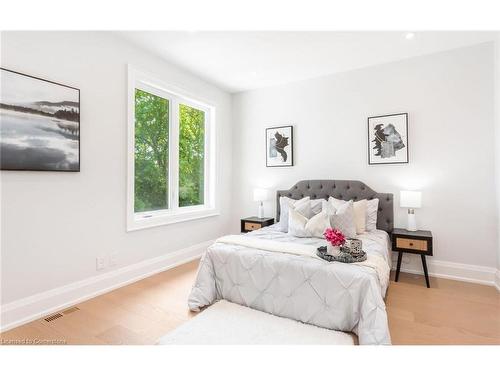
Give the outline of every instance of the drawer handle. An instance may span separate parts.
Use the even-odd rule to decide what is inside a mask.
[[[409,246],[413,246],[415,245],[411,242],[410,241]]]

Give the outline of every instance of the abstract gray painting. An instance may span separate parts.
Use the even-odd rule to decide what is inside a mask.
[[[282,126],[280,127],[266,128],[266,167],[274,167],[293,166],[293,126]]]
[[[408,163],[408,113],[397,114],[369,117],[368,120],[368,148],[369,164],[391,164]]]
[[[68,86],[26,75],[2,68],[0,72],[0,166],[2,170],[74,171],[80,171],[80,95],[79,90]]]

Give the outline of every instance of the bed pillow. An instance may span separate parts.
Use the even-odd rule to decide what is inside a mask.
[[[328,215],[331,227],[340,230],[346,237],[351,238],[356,238],[356,226],[354,216],[354,205],[353,201],[345,202],[341,204],[337,204],[336,207],[331,203],[333,202],[329,200],[329,201],[325,203],[323,207],[323,211]]]
[[[289,219],[288,228],[289,228],[288,233],[296,237],[312,237],[323,238],[323,234],[326,229],[330,227],[330,223],[328,214],[323,211],[309,219],[301,214],[297,210],[293,208],[289,208],[289,212],[288,221]]]
[[[366,228],[367,206],[367,201],[368,200],[364,199],[359,201],[353,202],[354,216],[356,231],[357,234],[361,234],[365,232]],[[333,197],[329,197],[328,201],[333,207],[337,209],[343,206],[347,201],[337,199]]]
[[[376,198],[367,201],[366,218],[366,229],[367,231],[371,231],[376,230],[377,220],[378,210],[379,200],[380,199]]]
[[[356,226],[356,230],[357,234],[361,234],[365,232],[366,230],[366,223],[367,205],[367,201],[368,200],[364,199],[363,200],[357,201],[353,203],[354,213],[355,222]]]
[[[296,209],[299,213],[307,218],[311,218],[313,215],[311,207],[310,197],[308,196],[299,200],[295,200],[287,197],[280,197],[280,230],[283,232],[288,232],[288,221],[289,209],[292,208]]]

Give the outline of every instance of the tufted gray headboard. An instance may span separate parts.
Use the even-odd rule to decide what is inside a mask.
[[[305,180],[297,182],[290,190],[277,190],[277,201],[276,220],[279,221],[280,213],[279,197],[283,196],[295,199],[300,199],[308,195],[312,199],[328,199],[329,196],[339,199],[356,201],[364,199],[370,199],[379,198],[379,204],[377,222],[377,228],[385,231],[389,233],[393,230],[394,215],[393,200],[393,193],[378,193],[373,190],[362,182],[353,180]]]

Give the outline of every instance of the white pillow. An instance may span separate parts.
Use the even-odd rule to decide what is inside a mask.
[[[311,202],[311,207],[312,213],[313,215],[317,215],[318,213],[322,212],[323,202],[327,202],[326,201],[325,199],[313,199],[309,201]]]
[[[380,199],[377,198],[370,200],[367,201],[366,216],[366,230],[369,231],[376,230],[377,220],[378,210],[379,200]]]
[[[288,233],[296,237],[314,237],[323,238],[323,235],[326,229],[330,227],[329,215],[325,212],[321,212],[309,219],[299,213],[296,209],[290,208],[288,220],[289,220],[288,227],[289,228]]]
[[[340,230],[346,237],[351,238],[356,238],[356,228],[354,216],[354,206],[353,201],[345,202],[337,205],[338,208],[334,207],[333,202],[330,200],[324,204],[324,211],[329,217],[331,227]]]
[[[361,234],[365,232],[366,228],[367,208],[367,200],[366,199],[354,202],[353,201],[354,217],[357,234]],[[329,197],[329,202],[333,207],[337,209],[343,206],[347,201],[337,199],[333,197]]]
[[[288,221],[289,209],[292,208],[296,209],[298,212],[307,218],[311,218],[313,215],[311,207],[310,197],[308,196],[298,200],[294,200],[290,198],[286,197],[280,197],[280,230],[283,232],[288,232]]]
[[[366,228],[366,219],[367,205],[367,201],[368,200],[364,199],[359,201],[354,202],[353,206],[354,210],[354,215],[356,227],[356,230],[357,234],[361,234],[365,232]]]

